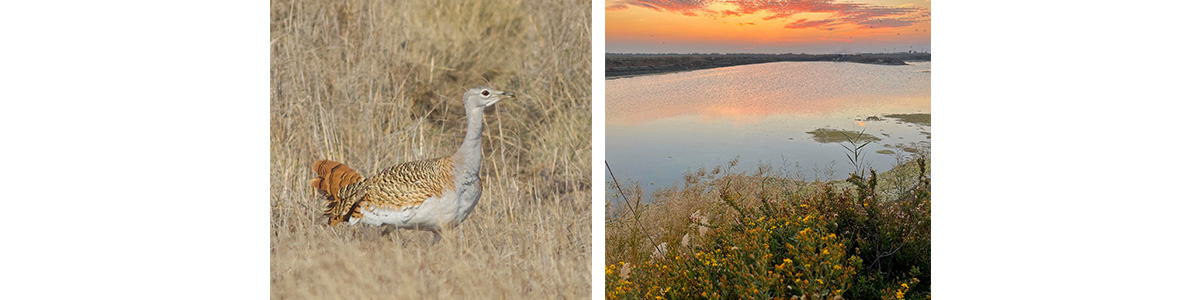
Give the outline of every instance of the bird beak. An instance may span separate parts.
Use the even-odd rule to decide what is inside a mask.
[[[494,91],[495,96],[496,95],[500,97],[494,97],[486,102],[483,106],[490,106],[503,99],[508,98],[514,97],[515,96],[511,93],[502,91]]]

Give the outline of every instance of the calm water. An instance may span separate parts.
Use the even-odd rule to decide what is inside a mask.
[[[780,62],[667,74],[606,80],[606,159],[619,178],[637,180],[648,192],[679,183],[685,171],[722,165],[739,156],[739,171],[754,171],[760,162],[813,179],[844,179],[853,168],[846,158],[846,150],[835,143],[817,143],[808,132],[820,128],[863,130],[882,139],[866,147],[866,161],[878,171],[889,169],[896,161],[895,155],[875,153],[882,148],[902,153],[900,149],[884,146],[903,144],[928,149],[930,142],[930,127],[899,122],[889,118],[879,121],[865,121],[868,116],[930,112],[930,62],[912,62],[906,66],[887,66],[851,63],[817,62]],[[831,167],[835,178],[826,178]]]

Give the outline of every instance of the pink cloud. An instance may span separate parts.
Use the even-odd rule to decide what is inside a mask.
[[[813,20],[801,19],[787,24],[784,28],[799,29],[810,28],[832,30],[837,27],[846,26],[854,26],[860,28],[890,28],[907,26],[929,19],[929,11],[924,8],[905,6],[890,6],[849,2],[837,2],[830,0],[747,0],[723,2],[736,6],[736,9],[717,11],[709,8],[719,0],[620,0],[617,5],[628,5],[644,7],[658,11],[677,13],[688,16],[704,16],[712,18],[724,18],[759,13],[769,14],[762,20],[789,19],[801,13],[830,13],[830,18],[822,20]]]
[[[626,4],[622,3],[615,3],[617,4],[610,5],[606,7],[606,11],[619,11],[628,9],[630,7]]]
[[[700,13],[713,13],[707,7],[716,2],[712,0],[625,0],[624,3],[637,6],[653,9],[657,11],[664,11],[677,13],[688,16],[696,16]]]

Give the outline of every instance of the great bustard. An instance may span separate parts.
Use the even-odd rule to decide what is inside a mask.
[[[367,224],[428,231],[433,233],[435,243],[441,240],[440,231],[458,225],[472,212],[480,197],[479,174],[482,158],[481,141],[485,108],[512,94],[483,87],[469,89],[462,97],[467,117],[467,130],[462,144],[454,155],[444,157],[408,162],[387,168],[372,177],[364,178],[344,164],[327,160],[317,161],[313,167],[318,176],[310,182],[325,198],[324,214],[329,216],[329,224],[333,226],[345,221],[354,224],[361,222]]]

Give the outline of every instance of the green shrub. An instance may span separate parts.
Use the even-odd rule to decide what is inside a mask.
[[[930,187],[924,158],[919,158],[916,184],[906,189],[896,200],[882,201],[876,191],[877,177],[873,169],[867,178],[852,173],[849,186],[839,187],[826,183],[814,192],[798,189],[777,195],[759,194],[756,205],[748,205],[744,196],[727,185],[721,189],[719,199],[728,208],[719,219],[726,221],[710,224],[709,234],[691,248],[671,249],[664,258],[640,262],[611,262],[606,268],[606,298],[611,299],[837,299],[929,299],[930,284]],[[628,265],[630,270],[628,278],[622,278],[620,270]]]

